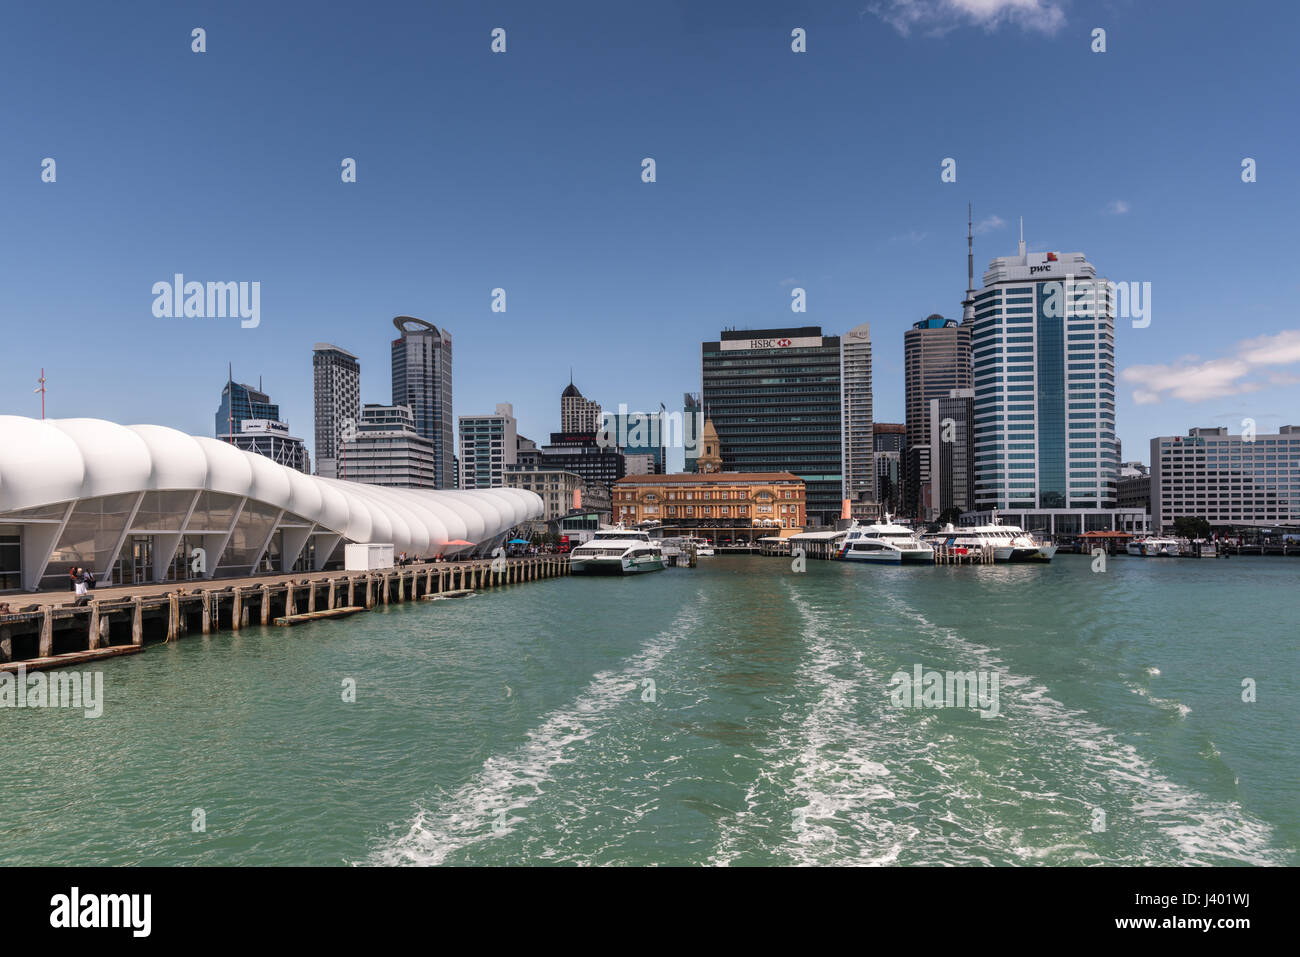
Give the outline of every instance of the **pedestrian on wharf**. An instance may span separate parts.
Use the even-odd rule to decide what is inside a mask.
[[[80,569],[74,566],[69,571],[69,588],[75,591],[79,575]]]

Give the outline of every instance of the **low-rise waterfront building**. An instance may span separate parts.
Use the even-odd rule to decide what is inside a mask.
[[[1187,436],[1162,436],[1151,439],[1150,504],[1152,525],[1165,533],[1173,531],[1177,517],[1201,518],[1219,527],[1241,526],[1264,527],[1300,525],[1300,426],[1282,426],[1276,434],[1230,435],[1225,427],[1190,429]]]
[[[661,524],[665,535],[700,533],[715,539],[750,542],[761,536],[802,530],[806,524],[807,509],[805,483],[797,476],[789,472],[749,473],[718,472],[644,476],[627,476],[615,483],[612,502],[614,521],[628,526],[653,522]]]

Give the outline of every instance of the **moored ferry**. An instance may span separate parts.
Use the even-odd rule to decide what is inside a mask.
[[[981,551],[986,548],[992,548],[995,563],[1050,562],[1059,546],[1044,543],[1018,526],[1000,524],[995,518],[993,524],[955,528],[950,525],[942,532],[924,536],[931,545],[941,545],[953,551],[964,549],[971,551]]]
[[[934,563],[934,548],[920,539],[914,530],[894,523],[887,514],[884,522],[867,525],[854,524],[847,531],[843,541],[835,556],[843,560],[890,564],[913,563]]]
[[[665,566],[663,551],[658,542],[652,542],[646,532],[619,528],[604,528],[597,531],[589,541],[573,549],[570,553],[570,570],[576,574],[634,574],[644,572],[662,570]]]

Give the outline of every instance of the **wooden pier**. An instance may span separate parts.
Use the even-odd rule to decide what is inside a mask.
[[[278,575],[103,588],[90,592],[89,601],[79,605],[70,592],[0,595],[14,611],[0,616],[0,670],[15,671],[20,665],[29,670],[79,664],[141,651],[150,642],[172,642],[188,634],[238,630],[257,625],[289,625],[358,613],[382,606],[443,596],[452,597],[477,591],[564,576],[570,573],[568,555],[543,555],[534,557],[453,562],[433,562],[372,572],[319,572],[306,577]]]

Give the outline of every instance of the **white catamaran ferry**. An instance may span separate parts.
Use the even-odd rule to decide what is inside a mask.
[[[570,566],[573,574],[626,574],[662,570],[665,566],[662,547],[656,542],[652,542],[646,532],[619,528],[602,528],[596,532],[589,541],[573,549],[570,554]]]
[[[957,528],[949,525],[945,531],[926,536],[926,540],[935,545],[943,545],[951,549],[958,550],[963,548],[975,551],[992,546],[995,562],[1048,562],[1055,556],[1058,546],[1044,543],[1016,525],[1004,525],[998,522],[995,514],[992,524]]]
[[[908,563],[931,563],[935,560],[932,546],[921,540],[913,529],[893,523],[890,516],[886,514],[884,523],[865,525],[854,524],[848,530],[836,556],[845,560],[895,564]]]

